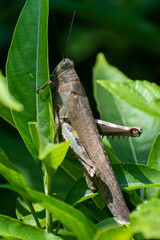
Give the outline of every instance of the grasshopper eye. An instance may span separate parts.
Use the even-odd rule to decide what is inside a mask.
[[[63,69],[67,69],[68,68],[70,64],[68,62],[64,62],[62,67]]]
[[[74,66],[73,60],[72,62],[70,59],[65,59],[64,58],[63,63],[61,67],[63,70],[70,69],[68,68],[73,68]]]

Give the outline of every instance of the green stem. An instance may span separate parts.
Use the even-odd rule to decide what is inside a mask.
[[[58,223],[55,231],[54,233],[56,236],[61,226],[61,222],[59,221]]]
[[[28,206],[29,207],[32,214],[35,220],[38,227],[41,228],[41,226],[38,218],[34,208],[32,204],[29,200],[24,197],[23,197]]]
[[[47,172],[45,166],[44,169],[45,167],[44,174],[44,187],[45,195],[47,196],[51,196],[52,194],[52,176]],[[46,231],[51,233],[53,229],[52,226],[52,215],[46,208]]]

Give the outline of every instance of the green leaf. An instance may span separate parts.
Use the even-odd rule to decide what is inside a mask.
[[[103,199],[100,198],[102,198],[98,193],[94,193],[90,190],[89,190],[84,177],[82,178],[81,178],[74,183],[69,191],[65,200],[65,202],[66,202],[74,206],[77,205],[78,205],[77,207],[78,209],[80,203],[83,203],[83,207],[85,206],[90,214],[91,215],[97,220],[95,221],[100,221],[108,217],[106,213],[103,208],[107,204],[105,204]],[[85,200],[90,200],[93,199],[93,201],[87,201]],[[100,202],[100,207],[98,206],[99,204]],[[98,197],[99,196],[101,197]]]
[[[112,165],[113,164],[120,164],[121,162],[113,153],[111,149],[109,147],[105,146],[104,146],[107,153],[107,155]]]
[[[58,144],[54,144],[48,143],[44,149],[40,152],[40,159],[42,159],[44,163],[47,168],[47,170],[50,174],[54,174],[64,159],[69,147],[70,143],[70,141],[66,141],[68,142],[63,142]]]
[[[0,215],[0,235],[6,237],[11,237],[9,236],[15,237],[26,240],[33,240],[31,239],[40,240],[45,240],[43,239],[53,240],[60,239],[60,238],[52,234],[50,234],[41,229],[23,223],[19,221],[14,219],[7,216]]]
[[[159,110],[160,106],[160,97],[159,99],[160,94],[160,90],[159,86],[154,83],[151,83],[144,80],[145,81],[135,81],[129,80],[126,82],[121,82],[115,81],[117,82],[111,81],[110,81],[101,80],[97,81],[101,86],[107,89],[107,90],[132,106],[141,110],[147,113],[152,116],[154,116],[160,118],[160,114]]]
[[[138,204],[142,203],[142,200],[138,194],[136,190],[132,190],[127,192],[129,194],[131,203],[135,206],[139,205]],[[150,186],[149,188],[145,188],[144,191],[152,188]]]
[[[77,240],[77,239],[74,235],[74,234],[68,231],[66,231],[62,229],[63,230],[59,230],[58,232],[58,236],[64,240]]]
[[[92,191],[88,189],[88,187],[84,178],[80,178],[78,181],[73,184],[70,190],[67,195],[65,202],[66,202],[74,206],[75,205],[88,199],[95,197],[97,194],[98,193],[93,193]]]
[[[95,225],[90,221],[81,213],[80,212],[69,205],[59,200],[44,195],[44,194],[28,189],[27,190],[16,186],[6,185],[0,185],[1,188],[5,188],[10,189],[24,195],[27,198],[38,203],[55,215],[67,228],[76,235],[78,239],[82,240],[86,239],[89,240],[93,239],[93,237],[97,229]]]
[[[20,197],[17,198],[16,207],[16,214],[17,218],[22,220],[25,223],[27,223],[31,225],[36,225],[36,222],[32,214],[31,215],[31,211],[29,207],[24,200]],[[44,208],[39,205],[40,204],[35,203],[34,205],[33,203],[33,206],[39,220],[40,222],[45,216],[45,212]]]
[[[25,145],[22,139],[18,136],[15,139],[15,135],[8,133],[7,135],[5,130],[0,132],[0,147],[1,145],[3,150],[4,149],[9,158],[21,172],[27,181],[30,187],[34,189],[41,190],[43,189],[43,181],[42,176],[41,165],[41,161],[39,161],[40,164],[36,164],[28,150]]]
[[[19,111],[23,109],[22,103],[21,105],[11,94],[8,90],[7,88],[6,81],[0,70],[0,89],[1,93],[0,100],[0,116],[6,121],[10,124],[15,127],[14,121],[12,116],[11,114],[10,105],[14,110]]]
[[[103,197],[99,194],[97,195],[96,195],[94,199],[91,202],[91,199],[87,201],[83,202],[83,206],[85,206],[87,210],[92,217],[92,220],[94,217],[94,221],[98,222],[103,220],[105,219],[109,219],[109,217],[106,211],[106,204],[102,198]],[[100,197],[99,200],[101,201],[98,201],[98,197]],[[100,206],[98,205],[99,203],[100,205]],[[79,206],[78,204],[77,207]]]
[[[28,122],[29,131],[33,142],[37,150],[39,149],[40,143],[40,132],[38,130],[37,126],[37,122]]]
[[[160,164],[159,166],[160,160],[160,150],[159,145],[160,147],[160,133],[159,133],[156,138],[153,144],[149,157],[148,162],[148,166],[154,168],[158,170],[160,170]],[[145,197],[148,199],[150,199],[156,196],[157,198],[160,190],[160,188],[148,188],[150,189],[145,189]]]
[[[119,225],[115,219],[116,218],[109,218],[107,219],[106,219],[98,223],[97,224],[98,229],[104,229],[105,227],[116,226],[114,227],[119,227]]]
[[[45,89],[38,94],[36,94],[36,90],[40,87],[49,79],[48,60],[47,24],[48,20],[48,1],[44,0],[27,0],[18,20],[14,33],[11,45],[8,56],[7,63],[7,77],[9,89],[12,94],[17,100],[22,102],[24,106],[24,111],[20,113],[13,111],[12,112],[13,117],[17,128],[26,145],[34,158],[37,160],[37,152],[33,144],[28,127],[28,122],[34,122],[38,121],[39,128],[41,133],[51,142],[50,131],[50,117],[49,110],[51,102],[51,97],[50,93],[49,88]]]
[[[27,182],[23,176],[20,172],[8,158],[2,149],[0,147],[0,174],[1,174],[6,178],[8,182],[14,185],[20,186],[24,188],[28,187],[28,183]]]
[[[69,151],[68,151],[64,161],[62,162],[61,166],[66,173],[72,178],[76,181],[77,180],[83,176],[83,171],[82,167],[79,162],[78,162],[76,157],[72,154],[70,148]]]
[[[156,138],[153,144],[148,160],[148,166],[152,167],[158,170],[160,170],[160,147],[159,149],[160,143],[160,133],[159,133]]]
[[[124,90],[119,88],[120,84],[128,85],[132,82],[129,78],[116,68],[108,63],[102,53],[98,53],[95,65],[93,69],[93,78],[94,94],[101,117],[101,119],[121,125],[130,126],[138,126],[142,127],[143,131],[142,135],[138,138],[132,138],[121,140],[120,138],[119,140],[115,138],[114,141],[109,138],[112,149],[114,154],[123,162],[147,164],[147,160],[154,140],[160,129],[160,119],[156,117],[156,118],[132,106],[123,100],[118,97],[117,94],[122,91],[125,98],[128,94],[127,87],[124,92]],[[99,80],[105,80],[107,85],[108,82],[117,86],[116,90],[116,94],[113,94],[101,85],[99,84]],[[158,93],[159,91],[156,85],[147,83],[145,80],[145,90],[147,93],[149,92],[153,100],[154,96],[150,93],[151,85],[152,89],[156,95],[156,99],[158,99]],[[150,89],[147,89],[149,85]],[[105,143],[105,137],[104,139],[104,145]],[[154,104],[157,106],[157,103]],[[140,90],[143,91],[143,89]]]
[[[12,111],[8,108],[7,108],[4,106],[0,104],[0,117],[1,117],[10,124],[14,127],[15,127],[15,125],[11,112]]]
[[[4,76],[3,77],[1,70],[0,72],[0,93],[1,91],[0,98],[0,104],[1,104],[8,108],[12,108],[11,109],[19,112],[23,110],[23,105],[16,100],[11,94],[9,91],[8,91],[6,82]]]
[[[112,166],[116,176],[118,182],[120,187],[129,190],[147,187],[158,186],[160,186],[160,171],[157,170],[148,166],[140,164],[115,164]]]
[[[133,233],[140,237],[139,239],[160,239],[160,231],[159,227],[160,223],[160,200],[156,199],[153,200],[149,201],[148,201],[138,206],[137,210],[133,211],[130,215],[130,228],[132,229]]]
[[[131,236],[131,232],[127,227],[123,226],[125,227],[115,227],[111,226],[113,227],[107,227],[103,229],[99,230],[99,231],[94,238],[94,240],[107,240],[105,239],[114,240],[130,240],[132,235]]]
[[[57,169],[64,159],[69,147],[70,143],[70,141],[63,142],[58,144],[53,144],[49,142],[47,138],[43,137],[43,135],[42,135],[37,127],[37,123],[33,122],[30,122],[29,124],[29,128],[31,135],[33,141],[38,151],[39,159],[42,160],[46,167],[48,173],[49,172],[52,176],[56,171]]]
[[[3,237],[5,236],[1,237],[0,235],[0,240],[19,240],[19,238],[10,236],[5,237],[7,236]]]
[[[26,189],[24,188],[29,188],[27,181],[25,179],[18,169],[16,168],[12,162],[10,162],[6,155],[0,147],[0,172],[8,181],[8,182],[12,184],[12,185],[24,187],[22,188]],[[31,210],[32,213],[35,219],[36,219],[36,215],[31,203],[22,195],[24,199],[28,205]]]

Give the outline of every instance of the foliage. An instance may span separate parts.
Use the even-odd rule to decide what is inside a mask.
[[[127,204],[131,206],[130,225],[121,227],[106,211],[103,200],[100,195],[91,193],[82,177],[82,170],[72,154],[67,152],[70,142],[52,144],[54,133],[54,128],[51,93],[48,87],[38,95],[35,91],[49,79],[47,28],[48,24],[48,0],[27,0],[16,25],[7,61],[6,75],[9,91],[8,91],[4,77],[0,74],[0,88],[5,96],[0,98],[0,116],[16,128],[36,163],[42,170],[44,175],[50,176],[55,175],[59,166],[73,179],[74,185],[68,190],[66,198],[62,201],[53,196],[48,195],[31,189],[28,180],[0,148],[0,172],[10,185],[0,185],[1,189],[8,189],[20,194],[26,204],[20,205],[22,199],[17,201],[15,218],[0,214],[0,236],[9,239],[56,239],[125,239],[160,239],[158,228],[160,220],[160,211],[159,188],[160,184],[159,151],[159,143],[160,117],[159,113],[160,101],[160,89],[158,85],[144,81],[133,81],[115,67],[109,64],[102,53],[98,53],[93,72],[93,78],[94,94],[100,114],[102,119],[122,125],[137,125],[143,127],[143,135],[138,139],[108,140],[104,137],[103,141],[120,186],[125,192]],[[100,2],[100,4],[87,2],[86,5],[69,1],[61,1],[61,7],[58,1],[51,2],[51,6],[58,8],[69,8],[71,12],[74,7],[79,8],[81,13],[85,13],[86,6],[91,9],[90,20],[95,20],[94,10],[101,13],[98,21],[104,25],[106,21],[112,22],[113,30],[116,31],[121,26],[118,33],[127,29],[125,37],[129,36],[128,31],[132,32],[134,24],[138,33],[143,41],[139,41],[135,38],[131,41],[137,40],[137,45],[142,43],[147,36],[153,44],[145,43],[145,47],[156,53],[160,34],[158,29],[140,18],[134,20],[134,16],[120,15],[115,11],[115,15],[110,14],[112,6],[108,3]],[[53,232],[58,231],[57,236],[47,233],[42,228],[46,226],[44,208],[52,214]],[[44,179],[44,187],[50,185],[49,180]],[[23,161],[27,163],[28,159],[24,157]],[[35,173],[33,181],[37,181]],[[124,23],[128,16],[128,23]],[[141,203],[135,210],[133,205],[137,206]],[[131,10],[136,6],[132,4]],[[151,35],[149,29],[153,30]]]

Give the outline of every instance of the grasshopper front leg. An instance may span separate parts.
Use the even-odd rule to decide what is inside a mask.
[[[45,88],[46,88],[49,84],[52,89],[55,87],[55,83],[54,85],[53,81],[50,80],[48,81],[41,87],[37,89],[36,93],[39,93],[39,91],[44,89]]]

